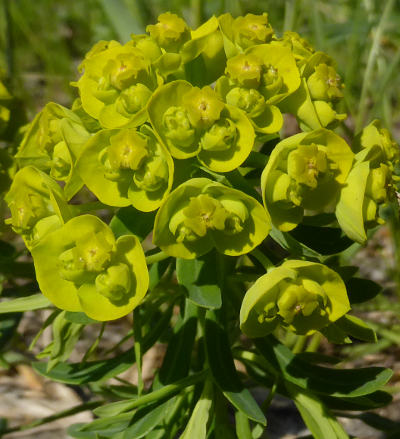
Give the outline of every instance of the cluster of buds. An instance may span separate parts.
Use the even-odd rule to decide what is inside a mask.
[[[362,131],[352,146],[332,131],[346,116],[340,109],[344,88],[333,61],[326,54],[316,51],[296,33],[286,32],[281,38],[276,35],[265,14],[234,18],[229,14],[213,17],[197,29],[190,29],[184,20],[171,13],[163,13],[156,24],[147,26],[147,34],[133,36],[124,46],[116,41],[101,41],[91,49],[80,66],[81,76],[74,84],[80,95],[69,109],[51,102],[37,115],[26,132],[15,157],[18,171],[6,198],[13,216],[8,220],[16,232],[21,234],[32,253],[41,290],[58,307],[72,311],[82,311],[94,319],[107,320],[125,315],[141,302],[148,288],[148,274],[143,251],[137,237],[129,235],[115,239],[108,226],[93,215],[75,216],[70,201],[85,186],[105,205],[114,208],[130,206],[141,212],[155,212],[153,243],[169,256],[189,259],[198,258],[214,248],[225,255],[240,256],[249,253],[265,239],[273,226],[284,232],[292,230],[306,217],[328,212],[336,214],[337,224],[352,240],[366,242],[366,229],[381,222],[380,208],[393,197],[400,152],[387,133],[376,120]],[[278,324],[300,334],[308,334],[332,323],[348,311],[349,306],[345,288],[339,276],[321,264],[297,261],[288,261],[258,280],[245,296],[241,314],[241,328],[252,337],[271,332]],[[260,181],[245,194],[246,184],[235,188],[225,174],[235,172],[238,178],[245,179],[252,168],[245,163],[252,152],[259,152],[264,141],[279,137],[285,113],[291,114],[297,119],[301,132],[278,143],[269,157]],[[181,171],[186,167],[195,170],[182,184]],[[253,196],[260,185],[264,206]]]

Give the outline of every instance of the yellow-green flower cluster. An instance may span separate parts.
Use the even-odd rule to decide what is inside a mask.
[[[344,88],[333,62],[326,54],[316,51],[296,33],[287,32],[279,39],[265,14],[233,18],[230,14],[211,18],[195,30],[177,15],[166,12],[141,35],[134,35],[125,45],[115,41],[100,41],[87,54],[80,66],[81,77],[73,84],[80,94],[69,109],[49,102],[27,128],[15,156],[18,171],[6,198],[11,211],[10,225],[21,236],[33,254],[40,289],[56,306],[71,311],[82,311],[94,319],[105,320],[121,317],[138,305],[148,289],[148,274],[144,254],[137,237],[129,235],[116,239],[108,226],[93,215],[78,215],[90,211],[87,206],[75,206],[87,189],[111,213],[126,206],[138,215],[154,211],[153,244],[168,256],[187,259],[199,258],[213,249],[230,257],[246,255],[261,244],[273,226],[288,233],[306,218],[323,213],[336,213],[337,223],[350,238],[364,243],[367,228],[381,222],[379,211],[393,196],[400,151],[377,120],[363,130],[351,147],[331,129],[346,117],[339,109]],[[263,277],[248,291],[242,309],[242,329],[252,337],[269,331],[279,324],[300,334],[306,334],[322,328],[342,316],[348,309],[347,295],[339,277],[320,264],[291,260]],[[265,141],[279,137],[286,112],[292,114],[299,122],[299,134],[280,141],[270,154],[254,165]],[[0,121],[9,118],[2,106],[0,86]],[[260,181],[258,170],[266,164]]]

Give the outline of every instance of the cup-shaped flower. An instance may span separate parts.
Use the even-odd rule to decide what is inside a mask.
[[[256,200],[240,191],[225,186],[205,178],[196,178],[183,183],[170,194],[157,213],[154,229],[153,242],[169,255],[187,259],[196,258],[208,252],[214,247],[219,251],[227,255],[235,256],[247,253],[261,243],[267,236],[271,227],[269,216]]]
[[[178,159],[190,158],[197,155],[199,161],[212,170],[218,172],[228,172],[240,166],[250,153],[254,143],[254,130],[250,121],[243,112],[232,106],[226,105],[214,91],[208,86],[203,88],[193,87],[187,82],[179,80],[162,86],[155,92],[148,105],[149,118],[156,133],[169,150],[172,156]]]
[[[161,14],[158,18],[158,22],[154,25],[148,25],[146,30],[150,35],[158,44],[162,48],[169,52],[178,52],[184,43],[190,39],[190,30],[185,21],[176,15],[169,12]]]
[[[54,179],[65,182],[64,191],[68,200],[79,191],[83,184],[79,177],[75,171],[75,165],[76,159],[85,142],[90,136],[77,115],[72,111],[60,105],[53,103],[48,103],[40,113],[34,118],[22,140],[15,158],[20,167],[32,165],[50,174]]]
[[[309,335],[321,329],[340,318],[350,310],[350,306],[345,285],[342,279],[336,272],[322,264],[312,262],[296,260],[288,260],[280,266],[261,276],[245,294],[240,311],[240,326],[242,331],[250,337],[262,337],[270,333],[279,325],[300,335]]]
[[[22,236],[29,250],[41,239],[51,231],[59,227],[72,216],[63,193],[60,187],[53,179],[43,172],[31,166],[26,166],[16,173],[5,199],[11,211],[11,218],[7,219],[6,223],[10,223],[14,231]]]
[[[227,103],[237,107],[246,112],[258,132],[269,134],[279,131],[283,123],[282,115],[276,104],[295,92],[300,84],[300,74],[294,57],[290,48],[272,41],[271,43],[252,46],[244,52],[228,59],[225,75],[218,79],[216,86],[216,90]]]
[[[274,225],[283,231],[289,231],[296,227],[301,221],[306,209],[311,214],[334,210],[341,188],[344,184],[352,166],[354,155],[347,143],[340,137],[331,131],[324,129],[320,129],[307,133],[302,133],[289,137],[276,145],[262,174],[261,183],[264,205],[269,212]]]
[[[225,50],[228,58],[234,56],[252,46],[270,42],[274,36],[274,32],[269,22],[267,12],[260,15],[248,14],[235,18],[233,18],[229,12],[218,17],[220,25],[221,31],[223,33]]]
[[[342,90],[344,86],[343,85],[340,77],[336,71],[333,60],[325,54],[321,52],[316,52],[306,60],[303,60],[303,65],[300,61],[301,83],[297,91],[282,102],[279,107],[284,111],[295,115],[301,127],[304,131],[316,129],[323,127],[332,128],[339,122],[346,118],[346,114],[338,112],[338,105],[343,96]]]
[[[137,237],[132,235],[122,236],[116,240],[110,228],[97,217],[89,215],[83,215],[71,219],[60,228],[45,236],[32,250],[37,278],[41,292],[57,307],[69,311],[83,311],[91,318],[102,321],[117,319],[131,312],[142,300],[147,291],[149,279],[143,250]]]
[[[157,140],[149,126],[143,125],[139,130],[135,128],[126,128],[118,130],[103,130],[98,132],[88,141],[77,162],[77,169],[86,186],[104,203],[111,206],[124,206],[133,205],[136,209],[147,212],[157,209],[171,188],[173,180],[173,160],[166,148]]]
[[[111,129],[127,126],[137,126],[145,122],[147,117],[145,109],[146,104],[152,92],[160,82],[151,66],[151,60],[146,53],[139,49],[133,40],[123,46],[114,41],[105,42],[101,45],[97,44],[86,57],[81,66],[84,70],[83,74],[75,85],[78,87],[83,108],[88,114],[99,121],[102,127]]]

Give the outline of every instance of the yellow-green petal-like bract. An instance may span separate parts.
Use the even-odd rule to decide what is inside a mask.
[[[142,300],[148,289],[149,277],[143,250],[137,237],[132,235],[122,236],[116,240],[110,228],[97,217],[90,215],[82,215],[72,219],[56,230],[45,237],[32,249],[32,253],[38,282],[41,291],[56,307],[69,311],[82,311],[95,320],[104,321],[120,318],[133,310]]]
[[[245,294],[240,311],[240,326],[242,331],[250,337],[262,337],[270,333],[280,324],[284,327],[300,335],[309,335],[316,331],[321,329],[340,318],[350,310],[350,306],[345,285],[340,276],[333,270],[319,263],[296,260],[288,260],[280,266],[261,276]]]
[[[269,215],[256,200],[240,191],[225,186],[205,178],[196,178],[183,183],[170,194],[162,205],[157,213],[154,227],[153,242],[169,255],[186,259],[196,258],[208,252],[214,247],[219,251],[227,255],[236,256],[249,252],[263,241],[268,234],[271,227]]]

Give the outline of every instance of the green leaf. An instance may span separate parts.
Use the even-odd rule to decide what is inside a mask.
[[[362,320],[354,316],[349,315],[345,315],[336,322],[337,326],[349,335],[359,340],[376,343],[377,341],[377,337],[375,331],[366,323]]]
[[[47,363],[43,362],[33,362],[33,368],[40,374],[55,381],[70,384],[78,384],[76,385],[86,384],[90,382],[102,381],[118,375],[130,368],[135,361],[133,348],[118,356],[108,360],[96,361],[92,361],[84,363],[69,363],[61,362],[56,365],[51,371],[47,371]]]
[[[159,372],[159,379],[162,384],[168,384],[183,378],[187,376],[189,372],[192,354],[192,351],[195,340],[197,325],[197,307],[187,300],[185,309],[185,313],[183,322],[178,329],[175,324],[176,331],[168,343],[167,351],[164,358],[163,363]]]
[[[214,309],[220,308],[222,304],[221,291],[218,285],[218,277],[215,252],[212,252],[200,258],[190,260],[177,258],[176,265],[176,269],[178,282],[186,288],[188,292],[188,298],[197,305],[205,308]]]
[[[155,212],[145,212],[139,211],[133,207],[124,207],[119,209],[110,222],[110,226],[116,238],[117,238],[123,235],[132,234],[137,236],[142,241],[150,232],[152,230],[155,216]]]
[[[348,292],[348,296],[351,304],[362,303],[372,299],[378,295],[382,291],[382,287],[378,284],[371,280],[353,277],[346,282],[346,287]]]
[[[62,312],[55,318],[52,325],[53,341],[45,350],[45,353],[50,348],[50,360],[47,365],[47,371],[49,371],[61,361],[66,360],[70,355],[77,342],[84,327],[82,324],[69,322],[64,317],[66,312]]]
[[[180,437],[182,439],[190,439],[194,438],[199,439],[206,439],[207,435],[207,425],[211,411],[213,403],[213,384],[211,380],[206,380],[203,391],[200,397],[195,406],[188,423],[183,433]]]
[[[208,311],[206,315],[205,328],[205,339],[207,356],[212,374],[215,381],[222,391],[225,396],[236,408],[244,413],[249,418],[266,426],[266,420],[264,415],[249,391],[243,386],[236,371],[233,359],[228,336],[216,319],[215,315],[212,311]]]
[[[93,411],[98,416],[106,418],[119,415],[123,412],[130,411],[139,407],[146,405],[152,404],[163,399],[170,398],[184,389],[204,379],[207,371],[202,371],[184,378],[174,383],[164,386],[159,389],[146,394],[138,398],[138,397],[123,401],[114,402],[98,408]]]
[[[93,323],[100,323],[99,321],[92,319],[82,312],[77,312],[67,311],[65,314],[65,319],[71,322],[85,325]]]
[[[164,403],[157,406],[152,405],[152,406],[141,409],[136,412],[131,421],[129,427],[125,431],[123,439],[129,439],[133,438],[138,439],[146,435],[151,431],[159,424],[160,424],[168,412],[169,405],[170,401]]]
[[[300,413],[305,423],[312,433],[315,439],[349,439],[349,437],[337,420],[316,396],[310,393],[304,391],[291,384],[287,383],[285,384]]]
[[[128,426],[130,422],[133,417],[133,413],[126,413],[119,415],[108,418],[97,419],[92,422],[88,424],[83,425],[80,430],[84,432],[95,432],[99,434],[103,435],[107,437],[114,437],[115,434],[125,430]]]
[[[350,398],[343,397],[337,398],[324,395],[320,395],[321,398],[329,408],[336,410],[362,411],[375,409],[386,406],[392,402],[392,397],[389,393],[382,391],[377,391],[366,395]]]
[[[73,424],[67,428],[67,432],[71,437],[79,439],[97,439],[97,434],[94,432],[82,432],[81,429],[85,424],[81,423],[76,423],[78,424]]]
[[[391,377],[393,373],[390,369],[376,367],[372,367],[356,369],[335,369],[320,366],[306,362],[295,355],[288,348],[271,337],[261,339],[255,339],[256,346],[263,356],[269,363],[273,362],[273,367],[279,367],[283,374],[284,379],[303,389],[321,394],[339,397],[354,397],[366,395],[374,392],[380,389]]]
[[[236,432],[238,439],[253,439],[253,438],[250,426],[249,420],[245,414],[238,410],[235,414],[236,428]]]
[[[289,251],[292,255],[297,257],[302,256],[307,258],[311,258],[319,260],[321,255],[319,253],[303,244],[296,239],[290,234],[286,232],[283,232],[273,226],[270,235],[273,240],[279,244],[282,248]]]
[[[291,235],[301,243],[323,255],[327,255],[339,253],[354,244],[352,240],[345,236],[340,228],[328,227],[318,227],[309,225],[299,224],[295,229],[290,232]]]
[[[0,314],[4,313],[21,312],[33,310],[40,309],[48,307],[52,305],[50,301],[46,297],[39,293],[29,296],[15,299],[8,301],[2,301],[0,304]]]
[[[171,261],[169,259],[165,259],[165,260],[153,263],[149,269],[149,290],[152,291],[154,287],[156,287],[167,270],[169,266]]]

